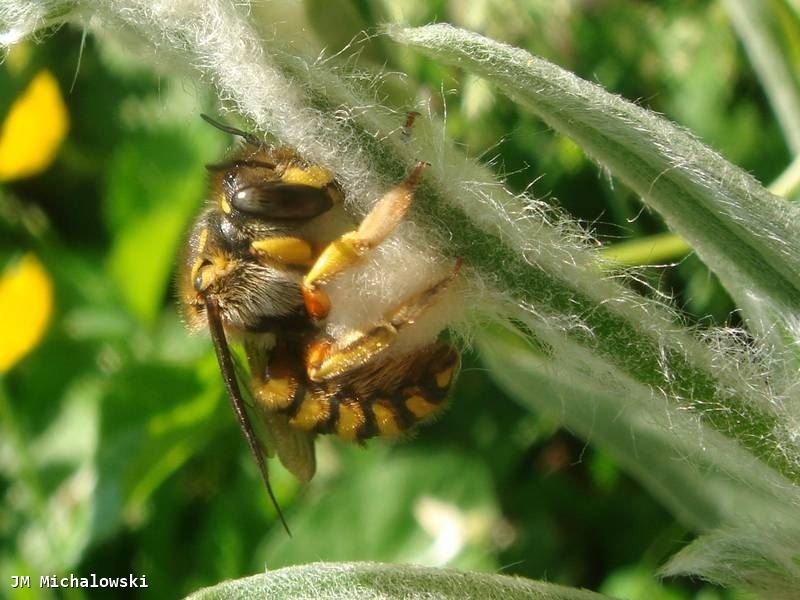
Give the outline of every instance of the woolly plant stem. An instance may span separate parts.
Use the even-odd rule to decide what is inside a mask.
[[[550,126],[575,140],[589,155],[638,193],[647,204],[659,212],[676,232],[683,236],[717,275],[740,306],[754,331],[763,335],[777,326],[787,329],[787,337],[797,342],[796,300],[800,291],[800,239],[796,226],[800,209],[771,194],[750,176],[708,148],[688,132],[647,111],[526,52],[446,25],[440,25],[393,31],[393,36],[448,64],[461,66],[492,81],[511,97],[541,117]]]

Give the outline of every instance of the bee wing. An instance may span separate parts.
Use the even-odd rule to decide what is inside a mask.
[[[272,446],[275,450],[282,464],[300,481],[307,482],[313,478],[316,468],[315,448],[314,443],[315,434],[298,430],[290,425],[286,415],[264,411],[259,411],[266,429],[268,430]]]
[[[253,426],[253,430],[263,455],[270,458],[277,456],[285,468],[300,481],[307,482],[313,478],[316,468],[315,448],[314,444],[315,434],[301,431],[289,425],[288,417],[282,414],[265,411],[258,407],[249,391],[242,391],[247,412]]]
[[[269,457],[276,453],[283,466],[300,481],[307,482],[313,478],[316,468],[315,448],[314,444],[315,434],[303,431],[291,426],[287,415],[265,410],[259,407],[248,391],[246,398],[248,409],[255,424],[254,428],[263,446],[270,450]],[[268,352],[264,345],[255,339],[249,337],[244,343],[251,373],[262,372],[267,368]]]

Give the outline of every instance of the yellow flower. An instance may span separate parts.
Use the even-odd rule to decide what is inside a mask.
[[[50,165],[68,129],[68,115],[56,79],[48,70],[42,70],[33,79],[21,95],[13,102],[0,130],[0,182],[34,175],[42,171]]]
[[[52,311],[53,298],[52,281],[41,263],[34,255],[29,253],[7,269],[0,276],[0,373],[7,371],[26,354],[35,347],[44,333]]]

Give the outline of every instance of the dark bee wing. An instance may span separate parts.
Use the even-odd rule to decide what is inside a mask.
[[[216,354],[230,402],[249,447],[257,463],[268,494],[287,533],[291,536],[290,530],[273,492],[269,479],[266,463],[262,449],[259,444],[248,416],[246,406],[239,387],[234,364],[223,327],[218,306],[214,298],[210,295],[205,298],[206,309],[210,332]]]
[[[231,205],[237,209],[252,216],[268,219],[310,219],[330,209],[332,205],[332,200],[328,192],[323,188],[306,185],[275,182],[260,182],[238,188],[231,194],[230,201]]]

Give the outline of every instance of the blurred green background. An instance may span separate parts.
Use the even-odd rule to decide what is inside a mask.
[[[0,68],[0,120],[44,70],[55,77],[66,107],[69,131],[46,169],[26,177],[5,176],[0,188],[0,263],[6,283],[19,273],[23,292],[39,300],[48,323],[40,338],[0,376],[0,597],[14,575],[144,575],[150,587],[141,596],[171,599],[225,579],[316,560],[369,560],[418,563],[514,574],[597,590],[620,598],[721,600],[743,596],[689,580],[657,582],[651,574],[693,535],[602,453],[505,396],[475,355],[468,354],[447,416],[400,445],[373,441],[363,448],[324,438],[318,442],[319,474],[304,488],[273,462],[274,487],[294,533],[290,540],[277,522],[227,402],[209,340],[187,334],[180,323],[171,279],[186,226],[202,203],[206,184],[203,165],[222,157],[232,140],[200,121],[199,112],[220,113],[213,95],[196,82],[156,73],[111,42],[88,37],[73,88],[82,32],[65,27],[41,43],[16,46]],[[307,2],[307,22],[321,25],[322,41],[333,52],[362,29],[386,20],[451,22],[527,49],[677,121],[767,184],[791,161],[777,123],[723,8],[715,2],[441,0],[426,2]],[[659,218],[643,209],[634,195],[599,171],[570,140],[558,136],[479,80],[421,58],[378,37],[364,48],[359,67],[403,70],[438,112],[447,107],[447,131],[468,153],[492,162],[514,190],[526,189],[565,208],[607,245],[664,231]],[[737,322],[733,304],[697,258],[677,256],[674,267],[646,269],[648,283],[673,296],[689,318],[702,325]],[[779,40],[789,52],[800,53],[798,19],[782,12]],[[93,598],[91,590],[42,591],[14,590],[13,597]],[[10,325],[18,316],[5,314],[0,345],[14,347]],[[24,278],[34,256],[46,273]],[[48,307],[47,280],[52,282],[52,305]]]

